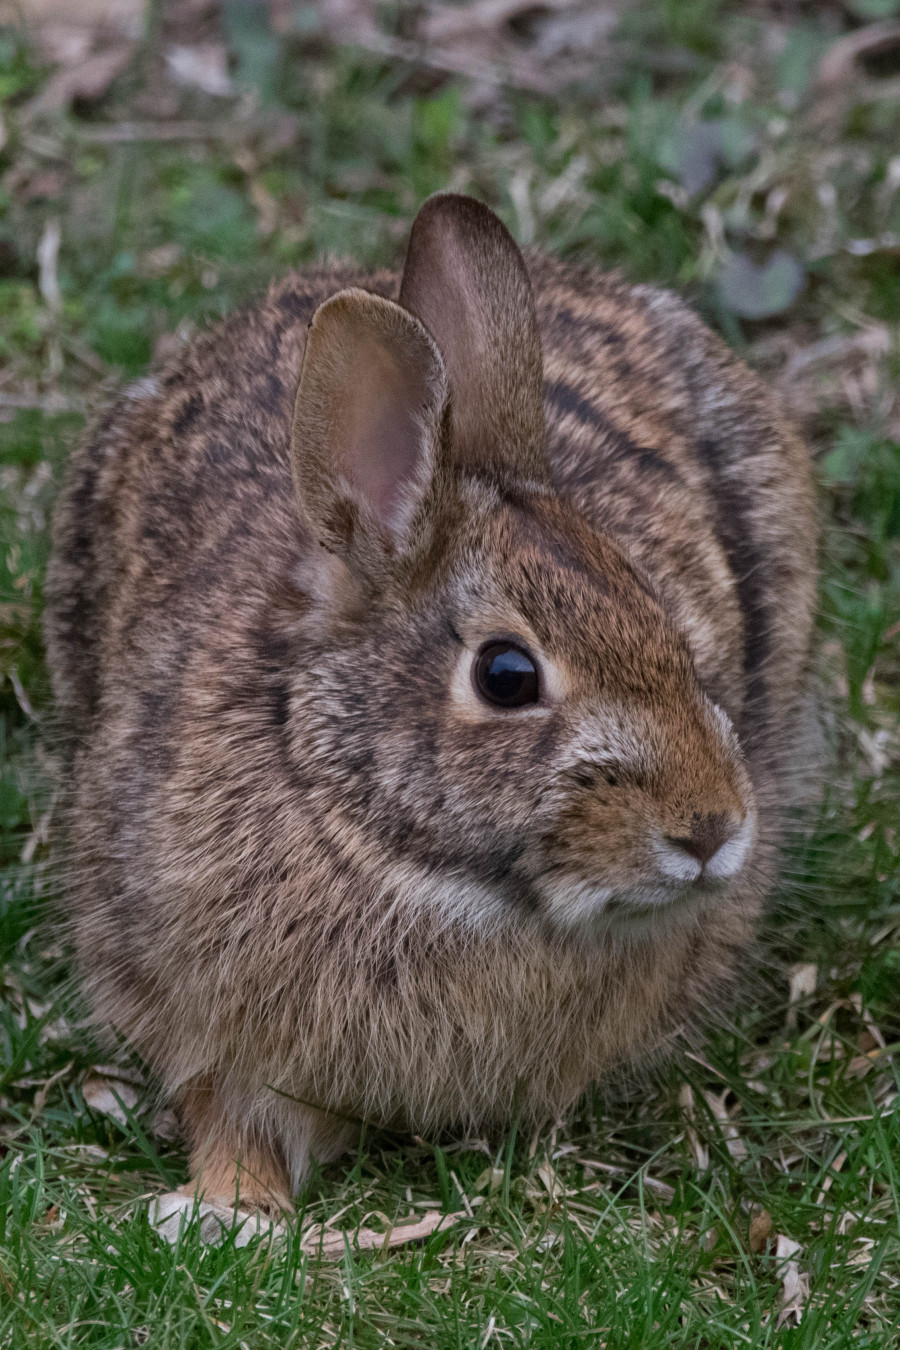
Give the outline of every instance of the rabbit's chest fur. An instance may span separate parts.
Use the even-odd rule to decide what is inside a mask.
[[[219,1072],[236,1098],[275,1118],[290,1115],[291,1098],[417,1128],[501,1123],[517,1107],[536,1120],[563,1108],[592,1078],[691,1027],[727,979],[761,901],[759,880],[736,905],[654,933],[590,944],[552,939],[526,917],[476,930],[423,899],[438,887],[483,889],[486,908],[506,904],[500,885],[472,870],[398,853],[368,836],[315,777],[316,749],[298,712],[310,690],[303,673],[313,651],[287,442],[308,322],[317,303],[354,278],[331,272],[284,282],[254,311],[226,322],[122,397],[75,456],[57,521],[47,637],[69,768],[66,804],[74,933],[100,1020],[128,1036],[170,1086]],[[658,587],[690,647],[700,675],[744,735],[759,800],[772,803],[771,845],[787,773],[788,729],[803,681],[812,591],[812,542],[797,539],[796,521],[811,519],[803,449],[781,425],[755,379],[673,298],[535,260],[531,265],[542,329],[549,453],[556,484],[590,524],[618,538]],[[386,273],[365,281],[375,292],[395,294],[396,280]]]

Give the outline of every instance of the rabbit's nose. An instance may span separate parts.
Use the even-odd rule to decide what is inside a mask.
[[[695,813],[692,817],[689,834],[675,836],[665,835],[665,841],[698,860],[702,864],[708,863],[725,843],[734,837],[740,827],[740,822],[736,822],[725,812],[707,814]]]
[[[675,835],[661,835],[655,849],[657,863],[663,875],[680,882],[724,880],[734,877],[741,871],[755,839],[755,814],[750,811],[742,816],[727,812],[695,813],[686,832]]]

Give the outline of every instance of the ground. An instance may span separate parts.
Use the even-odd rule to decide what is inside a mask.
[[[900,1118],[896,1061],[900,1030],[900,0],[746,3],[700,0],[383,7],[347,0],[155,4],[28,0],[0,32],[0,864],[0,1347],[527,1346],[892,1347],[900,1320]],[[172,1116],[158,1110],[138,1064],[104,1062],[69,986],[64,950],[45,913],[54,900],[52,795],[45,737],[50,708],[39,634],[49,512],[68,450],[108,391],[292,265],[344,254],[372,264],[396,260],[417,203],[444,186],[475,192],[500,211],[521,242],[677,288],[777,388],[807,434],[822,494],[822,575],[817,671],[829,746],[819,806],[800,819],[767,927],[764,967],[737,1013],[703,1052],[651,1081],[598,1091],[552,1133],[443,1147],[370,1131],[359,1152],[314,1178],[286,1235],[208,1246],[190,1225],[173,1247],[150,1226],[146,1201],[186,1180],[186,1161]],[[427,1235],[439,1214],[459,1216]]]

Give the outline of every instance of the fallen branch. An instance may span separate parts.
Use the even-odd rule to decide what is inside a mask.
[[[87,144],[121,144],[141,141],[228,140],[233,133],[233,128],[226,122],[210,123],[195,121],[188,122],[130,121],[103,125],[86,125],[78,128],[75,134],[77,140]]]
[[[445,1215],[437,1211],[428,1211],[422,1219],[415,1222],[390,1227],[383,1232],[363,1227],[354,1231],[332,1230],[317,1226],[303,1233],[301,1245],[309,1254],[320,1254],[329,1259],[340,1259],[345,1253],[347,1246],[361,1250],[385,1250],[422,1240],[466,1217],[462,1211]]]
[[[86,402],[53,392],[46,395],[8,393],[0,392],[0,409],[8,409],[18,411],[37,411],[47,414],[84,413],[86,409]]]

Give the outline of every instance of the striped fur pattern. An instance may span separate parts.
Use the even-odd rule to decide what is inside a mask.
[[[514,1116],[541,1123],[567,1107],[590,1081],[693,1036],[723,1000],[747,949],[775,866],[783,810],[802,757],[799,740],[815,582],[815,521],[806,451],[760,382],[674,296],[533,256],[526,275],[516,247],[486,208],[448,194],[426,205],[405,280],[338,269],[288,276],[257,308],[230,318],[120,397],[73,456],[56,515],[46,631],[65,764],[66,900],[85,984],[100,1024],[140,1051],[183,1112],[202,1185],[228,1198],[240,1183],[255,1203],[283,1206],[310,1166],[346,1148],[359,1118],[422,1132],[501,1128]],[[416,411],[401,512],[381,479],[362,506],[328,478],[333,436],[388,385],[356,380],[322,413],[352,341],[375,342],[388,332],[387,384],[434,406],[430,423]],[[469,674],[480,644],[496,633],[521,641],[540,663],[543,703],[514,713],[485,707]],[[728,821],[728,840],[705,869],[667,844],[703,819]],[[348,293],[320,332],[294,412],[311,319],[335,292]],[[322,487],[308,474],[322,444]]]

